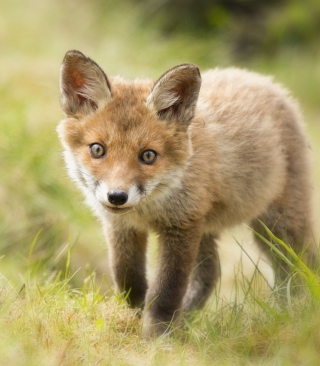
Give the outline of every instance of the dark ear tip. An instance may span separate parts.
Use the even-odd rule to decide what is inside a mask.
[[[77,50],[70,50],[67,52],[66,53],[64,57],[64,61],[63,59],[64,62],[69,59],[73,58],[77,58],[86,59],[86,56],[81,52]]]
[[[197,74],[197,76],[201,77],[201,75],[200,70],[198,66],[193,64],[189,64],[191,69]]]
[[[202,78],[201,77],[201,75],[199,67],[197,65],[190,63],[186,63],[178,66],[176,68],[184,69],[194,74],[194,76]]]

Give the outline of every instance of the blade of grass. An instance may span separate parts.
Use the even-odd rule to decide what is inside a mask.
[[[305,282],[312,294],[320,301],[320,286],[319,281],[317,277],[311,270],[303,261],[299,255],[287,244],[283,241],[274,235],[270,229],[262,222],[259,220],[262,226],[263,226],[270,238],[283,247],[290,256],[293,259],[291,260],[274,244],[269,240],[264,237],[249,227],[249,229],[271,248],[274,253],[282,260],[294,271],[298,273]]]
[[[37,242],[43,230],[42,227],[37,233],[34,238],[32,242],[29,250],[28,259],[28,264],[30,264],[31,257],[32,255]]]

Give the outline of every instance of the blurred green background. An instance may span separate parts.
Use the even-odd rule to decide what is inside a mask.
[[[105,242],[99,225],[84,204],[82,197],[66,174],[61,154],[61,148],[55,129],[62,115],[59,103],[59,68],[65,52],[70,49],[78,49],[95,60],[110,75],[119,74],[126,78],[145,77],[156,78],[169,68],[179,63],[190,62],[197,64],[201,69],[233,65],[275,75],[276,80],[286,85],[301,103],[313,151],[314,165],[314,189],[315,227],[318,234],[320,207],[320,92],[320,4],[318,0],[212,0],[116,0],[88,0],[0,0],[0,167],[0,273],[15,283],[20,283],[29,267],[43,274],[44,279],[59,270],[65,271],[67,252],[71,250],[71,263],[69,268],[78,269],[75,282],[80,282],[95,269],[99,276],[107,270],[107,259]]]

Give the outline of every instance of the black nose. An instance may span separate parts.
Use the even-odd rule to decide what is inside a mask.
[[[107,196],[110,203],[119,206],[117,205],[122,205],[126,203],[128,199],[128,196],[126,192],[118,191],[110,191]]]

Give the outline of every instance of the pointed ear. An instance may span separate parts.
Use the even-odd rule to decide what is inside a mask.
[[[172,69],[165,73],[155,84],[147,100],[147,105],[157,113],[160,119],[170,120],[175,119],[183,124],[188,125],[193,117],[198,97],[201,84],[201,78],[199,68],[192,64],[183,64]]]
[[[78,51],[68,51],[65,56],[61,67],[60,74],[61,107],[68,117],[76,117],[76,118],[87,115],[91,113],[105,105],[111,97],[111,91],[109,82],[104,72],[95,62],[88,58]]]

